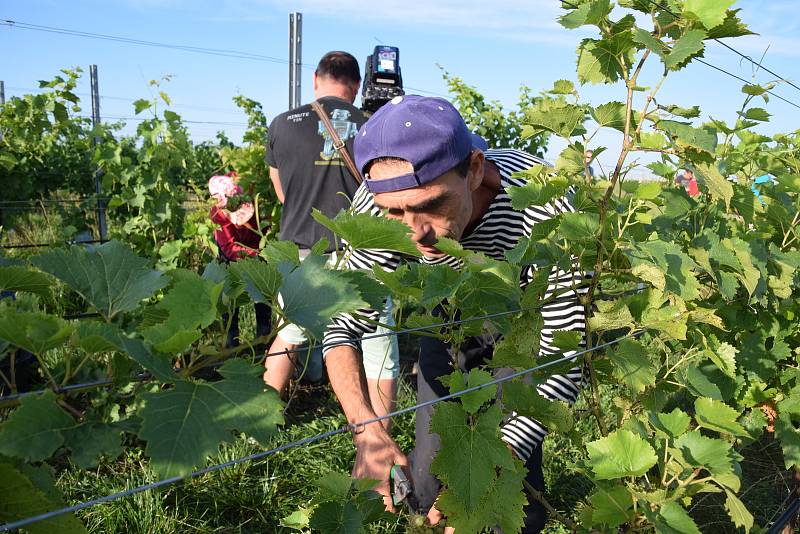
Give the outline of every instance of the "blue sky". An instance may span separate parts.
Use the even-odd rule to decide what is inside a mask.
[[[540,91],[559,78],[574,79],[575,45],[588,32],[564,30],[555,20],[561,11],[558,0],[497,0],[490,2],[471,0],[387,0],[369,3],[357,0],[234,0],[4,0],[0,5],[0,19],[183,45],[237,50],[287,59],[288,12],[303,12],[303,62],[312,65],[329,49],[350,50],[361,62],[377,43],[399,46],[404,77],[408,92],[447,93],[437,64],[475,86],[487,97],[513,107],[521,83]],[[287,64],[212,56],[68,36],[0,26],[0,49],[4,50],[1,73],[8,97],[37,86],[37,80],[51,78],[62,67],[82,66],[87,73],[78,91],[88,93],[88,64],[98,64],[103,116],[133,116],[131,100],[152,95],[147,82],[169,73],[174,78],[164,87],[173,99],[174,109],[188,120],[242,123],[244,119],[230,100],[236,93],[261,101],[269,118],[287,109]],[[737,4],[746,23],[759,35],[729,41],[734,47],[757,58],[766,51],[765,65],[800,85],[800,18],[795,0],[740,0]],[[661,92],[660,103],[700,104],[704,117],[732,120],[743,99],[740,83],[699,64],[668,79]],[[753,67],[716,43],[708,43],[705,58],[712,63],[750,80]],[[774,117],[766,132],[798,129],[799,109],[774,99],[766,107]],[[625,97],[621,87],[588,86],[581,88],[582,97],[594,104]],[[210,139],[219,128],[238,141],[244,128],[239,125],[191,124],[194,139]],[[311,100],[311,68],[303,69],[303,102]],[[784,84],[775,92],[800,104],[800,91]],[[614,143],[614,135],[609,133],[597,138],[600,143]],[[645,72],[644,84],[655,80],[656,69]],[[767,81],[773,78],[762,71],[755,79]]]

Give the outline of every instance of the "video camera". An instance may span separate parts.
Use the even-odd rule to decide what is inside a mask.
[[[365,72],[362,89],[362,111],[373,113],[394,97],[404,95],[401,71],[399,64],[399,47],[379,45],[374,48],[373,54],[369,55],[365,63]]]

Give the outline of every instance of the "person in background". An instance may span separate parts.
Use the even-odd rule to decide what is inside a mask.
[[[256,229],[258,225],[253,204],[238,184],[238,177],[234,171],[224,175],[210,177],[208,184],[210,195],[216,201],[210,212],[210,219],[219,226],[214,232],[214,239],[218,247],[220,261],[226,263],[234,262],[249,257],[257,257],[262,233]],[[271,308],[263,303],[255,303],[256,337],[262,337],[271,333]],[[240,344],[239,309],[236,308],[230,320],[226,345],[229,348]],[[266,345],[262,343],[253,347],[257,354],[264,352]],[[224,313],[223,321],[228,323],[228,316]]]
[[[331,232],[312,218],[312,210],[317,209],[328,217],[333,217],[341,210],[348,208],[361,179],[351,174],[324,123],[309,103],[275,117],[268,130],[267,162],[270,168],[270,176],[278,198],[283,204],[279,239],[293,242],[299,247],[301,259],[307,256],[312,246],[323,238],[329,243],[326,252],[334,263],[338,249],[336,240]],[[322,57],[313,76],[314,97],[331,120],[332,127],[352,155],[353,137],[367,118],[353,103],[359,90],[361,78],[358,62],[350,53],[332,50]],[[399,352],[395,334],[362,340],[363,354],[362,362],[369,384],[370,397],[376,413],[382,415],[394,409],[396,393],[396,378],[399,373]],[[301,368],[304,376],[312,380],[321,380],[323,372],[321,349],[313,351],[308,359],[295,357],[296,351],[307,342],[305,335],[297,326],[289,324],[282,327],[269,351],[264,378],[268,385],[283,393],[292,375]],[[389,300],[380,320],[383,324],[394,326]],[[380,327],[377,334],[385,334],[389,331]],[[283,352],[286,356],[274,356]]]
[[[585,159],[586,171],[589,177],[593,179],[595,176],[595,172],[591,164],[593,156],[593,150],[590,149],[585,151],[584,155]]]
[[[700,195],[698,184],[691,169],[684,169],[683,172],[676,177],[676,184],[682,186],[690,197],[694,197]]]

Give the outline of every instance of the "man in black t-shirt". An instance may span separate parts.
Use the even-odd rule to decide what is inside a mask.
[[[323,122],[310,105],[306,104],[277,116],[270,125],[266,160],[270,168],[270,176],[278,198],[283,204],[279,238],[296,243],[301,250],[301,258],[321,238],[328,238],[328,253],[336,254],[333,234],[311,218],[312,209],[316,208],[328,217],[334,217],[341,209],[347,209],[358,186],[333,142]],[[335,51],[323,55],[313,76],[314,97],[322,105],[339,137],[346,143],[347,150],[352,154],[354,136],[367,117],[353,104],[359,89],[361,79],[358,61],[350,53]],[[396,336],[363,340],[363,362],[370,389],[373,407],[380,413],[386,413],[394,407],[395,379],[398,373],[398,354]],[[266,363],[265,381],[280,392],[284,390],[294,369],[294,363],[287,357],[268,357]],[[276,353],[295,349],[306,341],[301,331],[294,325],[286,325],[279,333],[269,353]],[[322,374],[321,352],[305,372],[314,378],[315,370]],[[390,307],[386,306],[388,316],[381,318],[382,322],[392,324]]]

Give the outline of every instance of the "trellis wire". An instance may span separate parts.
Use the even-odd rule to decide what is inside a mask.
[[[608,347],[624,340],[641,335],[644,331],[639,331],[562,357],[500,378],[453,393],[380,416],[349,424],[340,428],[279,446],[271,449],[201,469],[182,476],[175,476],[88,501],[33,516],[0,526],[0,531],[12,530],[67,513],[70,513],[153,489],[170,485],[183,480],[195,478],[204,474],[214,472],[250,461],[261,459],[286,450],[306,445],[348,432],[356,432],[368,425],[377,423],[429,406],[460,397],[466,394],[491,386],[495,386],[549,367],[575,359],[583,355]]]

